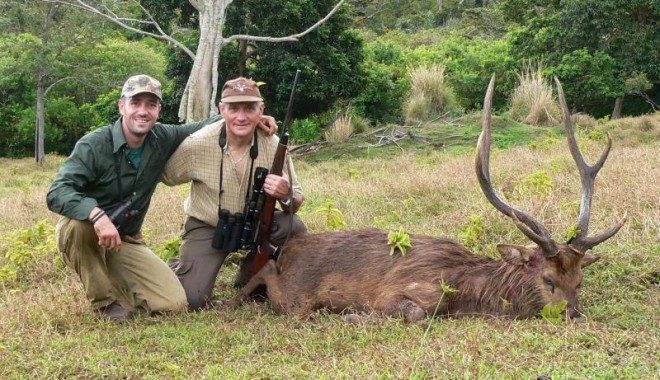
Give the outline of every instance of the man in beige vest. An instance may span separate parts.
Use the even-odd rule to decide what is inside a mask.
[[[223,120],[209,125],[193,134],[182,143],[169,161],[164,171],[163,182],[169,185],[174,185],[191,182],[190,194],[183,205],[186,214],[179,257],[170,261],[170,265],[178,276],[184,288],[190,308],[196,310],[210,306],[218,272],[227,255],[240,247],[227,244],[232,239],[225,239],[225,244],[214,241],[221,214],[225,216],[225,222],[230,224],[234,234],[243,230],[245,225],[237,221],[247,214],[247,204],[254,190],[255,174],[259,168],[271,168],[279,140],[277,136],[268,136],[256,127],[266,108],[257,85],[253,80],[240,77],[226,82],[223,88],[219,108]],[[271,242],[281,246],[288,236],[306,232],[306,227],[300,218],[294,215],[303,202],[304,196],[290,157],[288,157],[283,176],[267,174],[262,190],[278,200],[282,211],[275,212]],[[236,285],[243,285],[250,278],[253,257],[249,256],[242,261]]]

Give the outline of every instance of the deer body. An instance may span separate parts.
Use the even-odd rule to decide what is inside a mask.
[[[417,321],[428,315],[448,316],[491,315],[525,318],[537,315],[544,305],[562,299],[573,299],[569,306],[574,311],[578,310],[577,299],[570,289],[551,288],[544,279],[548,272],[555,272],[555,268],[539,253],[524,247],[516,247],[531,254],[523,260],[512,254],[502,260],[476,255],[455,241],[421,235],[411,235],[412,246],[404,257],[397,251],[390,257],[387,242],[388,231],[376,229],[301,235],[293,238],[284,246],[278,262],[270,261],[258,275],[254,276],[232,303],[237,305],[259,285],[266,284],[268,297],[276,311],[283,314],[308,315],[319,309],[340,313],[345,311],[362,312],[404,318],[409,321]],[[445,294],[440,282],[449,286],[450,290]]]
[[[570,317],[580,316],[577,294],[583,278],[583,268],[599,259],[585,252],[613,236],[627,220],[626,215],[608,230],[594,236],[588,236],[590,208],[596,174],[602,168],[611,147],[611,139],[597,163],[592,166],[587,165],[580,152],[570,123],[570,116],[559,81],[555,79],[561,105],[564,112],[564,123],[571,153],[580,173],[583,191],[575,236],[565,243],[554,240],[547,229],[530,215],[509,205],[491,186],[489,171],[491,108],[494,85],[494,76],[489,85],[484,102],[482,130],[477,146],[475,170],[482,191],[489,202],[499,211],[511,219],[521,232],[534,243],[531,247],[506,244],[497,246],[501,260],[476,255],[453,240],[417,235],[410,235],[412,246],[404,257],[397,251],[390,257],[386,231],[374,229],[302,235],[295,237],[285,244],[278,262],[270,261],[251,280],[229,304],[238,305],[260,285],[266,284],[268,296],[275,310],[281,313],[304,315],[322,308],[336,313],[350,310],[405,318],[409,321],[417,321],[428,315],[450,316],[471,315],[491,315],[527,318],[538,314],[546,304],[567,301],[566,314]]]

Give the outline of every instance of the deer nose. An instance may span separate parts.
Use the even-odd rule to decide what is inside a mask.
[[[569,312],[567,313],[570,319],[575,319],[582,318],[584,315],[579,309],[575,308],[570,308]]]

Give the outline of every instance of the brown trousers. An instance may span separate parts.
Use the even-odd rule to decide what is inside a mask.
[[[95,309],[117,302],[126,309],[133,311],[138,309],[149,312],[184,310],[187,304],[184,290],[177,278],[163,261],[147,247],[143,240],[136,240],[128,236],[124,236],[119,250],[111,251],[99,246],[97,236],[91,223],[62,217],[55,228],[58,248],[66,265],[74,269],[80,278],[87,297]]]
[[[211,245],[216,228],[192,217],[188,217],[184,224],[179,257],[170,259],[168,263],[183,285],[190,309],[195,310],[207,307],[213,296],[215,283],[220,269],[228,254],[223,251],[215,249]],[[270,237],[274,244],[283,246],[289,232],[290,215],[277,210],[274,215],[272,231]],[[253,258],[249,255],[242,260],[236,283],[241,284],[248,282],[251,271]],[[291,236],[307,232],[306,226],[297,215],[293,215],[291,232]]]

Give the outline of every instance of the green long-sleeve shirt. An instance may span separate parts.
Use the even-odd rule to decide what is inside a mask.
[[[121,128],[121,118],[113,125],[104,126],[82,137],[76,144],[70,156],[64,161],[47,195],[47,207],[54,212],[78,220],[86,220],[92,209],[97,206],[109,213],[120,204],[119,190],[115,165],[116,157],[120,164],[122,199],[125,201],[132,197],[132,209],[139,211],[138,215],[120,228],[121,235],[133,235],[140,231],[153,194],[168,159],[185,138],[205,125],[220,120],[219,115],[200,122],[182,125],[169,125],[158,123],[152,128],[144,142],[139,168],[135,169],[127,157],[129,149]]]

